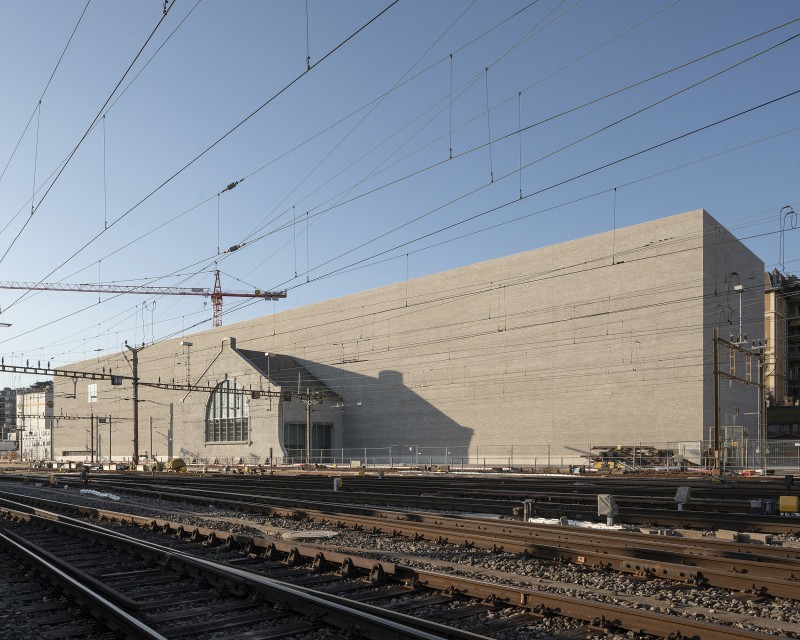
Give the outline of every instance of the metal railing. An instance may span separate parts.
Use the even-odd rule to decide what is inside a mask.
[[[347,448],[312,450],[310,459],[313,464],[339,468],[365,467],[370,468],[423,468],[435,470],[444,467],[454,470],[477,470],[554,472],[620,469],[631,471],[676,471],[685,470],[710,471],[714,466],[713,441],[655,442],[639,442],[609,446],[584,444],[451,446],[395,445],[371,448]],[[800,441],[768,441],[762,452],[757,440],[729,439],[721,442],[720,457],[722,469],[729,472],[753,471],[763,473],[800,472]],[[254,456],[242,457],[195,458],[186,462],[203,465],[234,466],[238,465],[269,466],[271,460]],[[306,464],[306,450],[295,450],[289,455],[276,457],[272,462],[277,467],[302,466]]]

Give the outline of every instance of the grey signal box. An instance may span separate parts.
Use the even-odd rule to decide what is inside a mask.
[[[677,504],[679,512],[683,510],[685,504],[689,503],[691,496],[691,487],[686,486],[682,486],[677,489],[674,500]]]
[[[603,516],[612,517],[618,515],[619,511],[618,506],[613,496],[609,494],[598,494],[597,506],[598,510],[597,512],[598,516]]]

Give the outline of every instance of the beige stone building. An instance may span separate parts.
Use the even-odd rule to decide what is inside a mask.
[[[38,382],[28,387],[16,390],[16,419],[17,449],[21,460],[33,462],[52,459],[51,445],[52,421],[54,404],[53,393],[53,383],[49,382]]]
[[[699,459],[714,423],[713,328],[720,327],[723,337],[742,330],[755,338],[764,331],[763,263],[706,212],[698,210],[257,318],[146,346],[138,355],[141,381],[170,380],[214,387],[216,391],[173,391],[140,387],[138,452],[161,457],[173,455],[200,461],[280,461],[365,459],[407,463],[564,464],[583,461],[595,447],[647,444],[672,447]],[[77,380],[74,399],[72,379],[56,378],[57,413],[111,416],[110,455],[117,461],[132,456],[132,387],[129,379],[121,386]],[[741,438],[756,437],[757,395],[754,388],[726,381],[721,386],[720,423]],[[86,425],[78,421],[61,421],[55,437],[57,458],[80,459]],[[127,354],[122,352],[69,365],[64,369],[132,374]],[[324,397],[309,414],[302,395],[308,388]],[[312,425],[311,453],[306,451],[306,421]],[[723,367],[745,367],[725,354]],[[281,392],[281,397],[270,397],[264,390]],[[97,384],[93,397],[88,384]]]
[[[768,341],[765,353],[765,383],[770,404],[774,406],[800,405],[800,279],[793,275],[785,275],[776,270],[765,274],[765,334]]]

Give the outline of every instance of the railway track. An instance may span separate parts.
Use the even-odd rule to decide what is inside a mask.
[[[112,629],[91,615],[79,598],[67,595],[45,575],[37,575],[26,562],[0,544],[0,600],[4,604],[0,613],[0,638],[12,637],[10,630],[14,630],[14,637],[37,638],[44,640],[54,640],[60,638],[85,638],[95,640],[122,640],[123,634]]]
[[[777,481],[771,480],[760,486],[751,481],[742,485],[749,499],[732,486],[709,487],[707,481],[693,488],[693,498],[686,511],[677,511],[674,501],[675,490],[684,483],[675,481],[656,489],[656,485],[632,488],[628,481],[618,487],[613,478],[585,487],[583,482],[573,481],[572,486],[562,481],[535,488],[536,482],[525,480],[487,482],[482,478],[484,496],[471,495],[480,489],[459,487],[456,482],[422,478],[417,488],[412,478],[380,479],[345,478],[345,492],[333,492],[331,478],[239,477],[138,477],[103,475],[92,481],[105,487],[148,495],[183,495],[187,500],[193,496],[255,502],[267,499],[274,505],[298,504],[298,493],[303,496],[310,509],[330,508],[333,503],[339,511],[347,505],[370,504],[409,509],[448,510],[476,513],[489,513],[508,516],[515,510],[520,511],[523,500],[533,500],[533,514],[546,517],[567,517],[588,521],[597,521],[596,500],[597,493],[612,493],[621,507],[617,522],[668,527],[705,528],[734,528],[763,533],[789,534],[800,532],[800,519],[749,513],[751,499],[775,499],[786,492]],[[507,498],[492,497],[505,491]],[[546,488],[556,484],[558,492]],[[501,487],[492,487],[498,482],[503,483]],[[476,480],[467,483],[474,486]]]
[[[44,574],[92,610],[93,614],[128,637],[152,640],[225,637],[250,638],[329,637],[387,638],[429,640],[442,637],[474,640],[485,637],[365,604],[364,600],[381,601],[381,596],[371,594],[356,606],[335,595],[318,593],[229,563],[211,561],[115,531],[108,530],[51,513],[26,514],[15,510],[4,510],[8,518],[0,528],[0,544],[9,553],[17,554],[25,564]],[[280,563],[285,579],[288,572],[303,573],[325,583],[325,563],[318,558],[313,569],[297,568],[297,562]],[[361,581],[353,591],[370,591],[381,586],[376,569],[369,580]],[[399,593],[412,594],[415,589],[402,587],[382,593],[382,598],[396,598]],[[343,582],[351,577],[340,572],[334,574],[334,581]],[[264,558],[264,565],[275,565],[271,558]]]
[[[643,577],[656,577],[692,584],[725,588],[745,592],[800,600],[800,550],[704,539],[690,540],[625,532],[557,527],[505,520],[448,516],[427,513],[362,508],[353,513],[337,513],[329,508],[311,510],[304,501],[299,508],[271,506],[267,497],[255,503],[228,499],[216,503],[221,506],[273,516],[311,518],[321,521],[333,521],[339,526],[469,546],[496,551],[503,551],[555,562],[569,562],[604,570],[613,570]],[[58,508],[52,501],[38,500],[38,504],[47,509]],[[206,503],[213,500],[192,496],[191,501]],[[183,495],[170,493],[168,497],[179,500]]]
[[[587,637],[587,633],[630,631],[661,637],[681,637],[707,640],[768,638],[769,634],[693,619],[498,584],[320,551],[318,547],[307,547],[202,528],[187,529],[181,523],[92,509],[93,514],[125,532],[111,531],[52,512],[6,501],[2,509],[12,521],[3,524],[2,544],[25,542],[31,552],[59,566],[60,570],[105,594],[106,598],[163,637],[210,637],[236,629],[234,637],[288,637],[293,633],[310,633],[348,609],[349,628],[333,622],[338,634],[352,634],[354,619],[363,637],[421,638],[426,637],[472,638],[491,637],[513,628],[532,628],[555,616],[566,616],[582,622],[551,637]],[[377,616],[392,630],[367,628],[362,616],[375,626]],[[478,634],[443,627],[442,621],[477,630]],[[141,535],[158,536],[169,544],[137,539]],[[423,610],[432,623],[406,615]],[[338,605],[335,613],[327,613],[327,605]],[[312,614],[306,608],[308,597],[313,600]],[[273,631],[272,622],[282,623]],[[501,609],[504,615],[490,616]],[[132,529],[124,524],[141,525]]]

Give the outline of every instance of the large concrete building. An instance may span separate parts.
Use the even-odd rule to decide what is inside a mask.
[[[416,279],[146,346],[138,354],[140,381],[170,380],[217,388],[212,392],[139,388],[139,453],[164,457],[171,455],[208,462],[285,460],[302,461],[306,455],[306,421],[312,424],[311,457],[316,460],[378,459],[395,461],[506,464],[558,464],[581,461],[596,447],[650,444],[700,457],[714,425],[713,329],[718,326],[724,339],[742,333],[761,338],[764,314],[763,263],[707,213],[699,210]],[[100,458],[132,458],[132,385],[56,378],[57,412],[77,416],[111,416],[107,439],[93,449]],[[725,379],[720,385],[720,422],[728,438],[756,438],[758,405],[755,387]],[[59,421],[53,441],[56,458],[84,459],[89,453],[83,421]],[[132,375],[127,353],[120,353],[72,364],[64,369]],[[742,377],[752,375],[749,358],[721,349],[720,368]],[[318,396],[324,399],[308,413],[305,399]],[[281,391],[276,398],[262,391]]]

